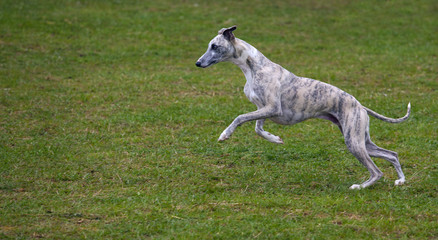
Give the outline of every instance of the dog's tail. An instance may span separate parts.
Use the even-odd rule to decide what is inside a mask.
[[[365,107],[364,108],[368,113],[370,115],[380,120],[391,123],[399,123],[405,121],[410,116],[411,110],[411,104],[409,103],[407,108],[407,112],[405,116],[401,118],[395,119],[386,117],[371,110]]]

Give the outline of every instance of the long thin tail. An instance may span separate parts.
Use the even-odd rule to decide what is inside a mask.
[[[395,119],[386,117],[371,110],[365,107],[364,108],[368,113],[370,115],[380,120],[391,123],[399,123],[405,121],[410,116],[411,110],[411,104],[409,103],[407,108],[407,112],[405,116],[401,118]]]

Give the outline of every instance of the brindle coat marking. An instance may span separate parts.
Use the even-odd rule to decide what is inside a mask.
[[[374,163],[370,157],[382,158],[392,163],[397,172],[399,179],[395,181],[395,185],[401,185],[406,181],[398,159],[397,153],[379,147],[371,141],[369,133],[369,115],[390,123],[398,123],[407,119],[410,114],[410,105],[409,103],[407,113],[404,117],[397,119],[388,118],[362,106],[353,96],[331,85],[312,79],[297,76],[277,64],[272,62],[251,45],[235,37],[232,32],[237,28],[234,27],[221,29],[216,37],[211,40],[207,52],[195,63],[199,67],[205,68],[219,62],[228,61],[232,62],[241,68],[247,80],[244,88],[244,92],[248,99],[257,106],[258,110],[238,116],[221,134],[218,141],[223,141],[229,138],[238,126],[246,122],[256,120],[255,132],[270,142],[282,144],[282,139],[264,130],[263,126],[265,119],[270,119],[278,124],[291,125],[312,118],[319,118],[329,120],[339,127],[344,136],[346,145],[350,151],[370,172],[370,178],[361,184],[353,184],[349,189],[358,189],[367,187],[373,184],[382,177],[382,173]]]

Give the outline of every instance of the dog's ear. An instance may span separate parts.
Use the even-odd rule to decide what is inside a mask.
[[[236,30],[237,26],[236,25],[229,28],[223,28],[220,30],[219,30],[218,34],[222,34],[225,38],[226,39],[229,41],[234,41],[235,39],[235,37],[232,32],[235,30]]]

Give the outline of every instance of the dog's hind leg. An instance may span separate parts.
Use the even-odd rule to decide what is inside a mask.
[[[376,157],[384,159],[388,161],[393,165],[396,170],[399,179],[395,181],[395,185],[400,185],[404,184],[405,180],[405,177],[398,159],[398,154],[395,152],[378,147],[377,145],[372,142],[368,134],[366,141],[366,146],[368,153],[371,157]]]
[[[269,141],[275,143],[279,144],[283,144],[283,140],[279,137],[272,134],[268,132],[263,129],[263,126],[265,119],[260,119],[256,121],[256,123],[255,130],[257,134]]]
[[[365,145],[361,146],[360,147],[351,145],[351,143],[347,143],[347,147],[348,146],[351,153],[369,170],[370,174],[370,178],[366,181],[359,185],[360,184],[354,184],[349,188],[352,189],[358,189],[365,188],[373,184],[381,178],[383,174],[382,173],[375,164],[367,153]]]
[[[365,140],[366,133],[368,128],[369,120],[368,116],[365,111],[360,113],[349,115],[350,122],[343,126],[345,141],[346,144],[351,153],[367,168],[370,173],[370,178],[366,181],[361,184],[353,184],[349,189],[358,189],[365,188],[373,184],[381,178],[383,174],[382,173],[372,160],[367,150]]]

